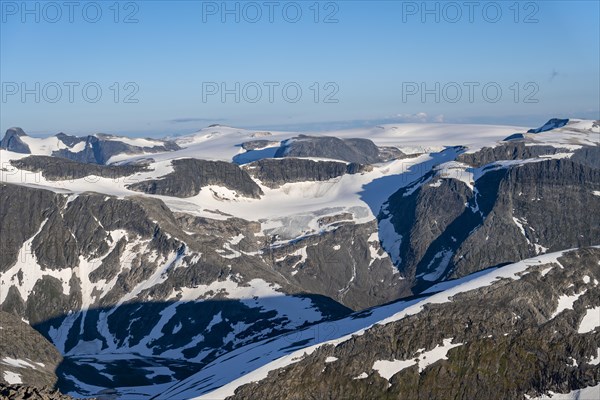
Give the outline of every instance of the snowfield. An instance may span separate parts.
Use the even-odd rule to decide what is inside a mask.
[[[495,269],[483,271],[456,280],[443,282],[433,286],[426,291],[431,296],[407,301],[399,301],[389,305],[373,308],[367,313],[362,312],[359,318],[353,316],[339,320],[318,324],[300,331],[280,336],[275,339],[244,346],[212,362],[200,372],[169,388],[162,387],[156,391],[157,399],[170,399],[193,398],[197,400],[210,400],[223,399],[234,394],[235,389],[245,384],[259,381],[267,377],[269,372],[297,362],[307,355],[311,354],[318,348],[325,345],[337,345],[350,339],[354,336],[363,335],[370,327],[398,321],[406,317],[420,312],[426,304],[448,303],[457,294],[488,286],[501,279],[519,280],[532,267],[537,268],[541,265],[550,263],[554,267],[560,267],[556,260],[569,250],[547,254]],[[435,362],[444,358],[450,349],[462,345],[454,342],[448,337],[433,350],[415,355],[418,361],[420,371]],[[380,360],[371,367],[387,379],[397,372],[417,363],[412,360]]]
[[[134,344],[121,345],[109,327],[108,318],[122,305],[137,299],[140,294],[166,281],[170,270],[182,271],[202,257],[202,253],[190,254],[186,249],[162,255],[150,250],[149,242],[132,236],[125,230],[110,231],[109,254],[123,237],[127,240],[114,277],[91,282],[89,275],[100,267],[103,257],[87,259],[80,255],[78,267],[61,269],[41,268],[32,247],[35,238],[51,218],[46,218],[36,233],[22,244],[16,264],[0,275],[0,305],[7,298],[9,287],[14,285],[25,302],[39,280],[48,275],[59,280],[63,295],[69,295],[74,288],[82,294],[81,314],[69,312],[58,329],[52,326],[47,335],[63,355],[71,357],[82,365],[89,365],[111,380],[105,366],[120,360],[146,362],[143,372],[149,377],[166,376],[162,384],[118,388],[119,394],[128,399],[224,399],[242,385],[264,379],[270,371],[295,363],[324,345],[337,345],[364,333],[373,326],[389,324],[421,312],[426,305],[450,302],[456,294],[492,285],[500,279],[518,280],[532,267],[549,264],[541,273],[542,277],[559,266],[557,259],[569,250],[543,254],[549,249],[534,243],[538,256],[498,268],[480,271],[460,279],[435,284],[422,293],[425,297],[397,301],[334,321],[322,322],[325,317],[309,298],[286,295],[280,285],[255,278],[244,284],[235,274],[224,273],[220,280],[192,286],[178,285],[166,291],[165,300],[174,302],[155,314],[158,320],[150,334]],[[404,238],[396,232],[386,202],[398,189],[407,188],[406,196],[424,185],[440,186],[443,179],[459,180],[474,192],[476,181],[488,172],[545,160],[572,157],[572,152],[584,145],[599,145],[600,128],[591,121],[571,120],[566,126],[537,134],[524,133],[529,145],[544,144],[563,149],[555,155],[522,160],[498,161],[477,169],[456,161],[459,154],[497,145],[515,132],[527,132],[525,127],[452,124],[388,124],[375,127],[322,132],[301,132],[308,135],[371,139],[378,146],[394,147],[411,156],[375,164],[365,172],[343,175],[324,181],[286,183],[274,189],[256,181],[263,193],[260,198],[248,198],[219,185],[203,186],[197,195],[188,198],[143,194],[161,200],[172,211],[217,220],[226,220],[233,217],[261,223],[254,236],[273,238],[272,247],[292,244],[301,239],[335,230],[335,224],[322,224],[321,219],[347,213],[342,220],[360,224],[377,221],[378,230],[368,237],[365,252],[373,263],[390,257],[395,275],[403,261],[400,246]],[[240,165],[273,156],[282,143],[292,140],[299,132],[265,132],[222,126],[212,126],[174,140],[181,149],[154,153],[113,155],[107,164],[124,165],[146,161],[150,170],[115,179],[91,175],[84,178],[54,181],[44,178],[41,174],[18,169],[9,162],[30,156],[0,149],[0,182],[50,190],[65,195],[67,205],[83,193],[94,192],[119,198],[143,195],[128,188],[130,184],[163,177],[174,172],[173,161],[188,158],[233,162]],[[267,339],[257,334],[258,341],[243,341],[231,334],[224,338],[230,350],[209,359],[207,350],[186,359],[184,352],[201,343],[214,327],[226,320],[221,312],[214,315],[205,329],[178,348],[155,352],[151,345],[168,331],[175,335],[182,329],[182,324],[167,325],[173,320],[180,302],[200,302],[216,298],[234,300],[250,308],[269,311],[295,331]],[[132,261],[138,253],[159,265],[147,278],[134,284],[108,309],[100,312],[95,323],[99,334],[70,348],[67,344],[71,327],[83,337],[87,312],[112,289],[122,272],[132,269]],[[464,345],[447,336],[430,351],[418,350],[406,360],[380,358],[353,379],[363,379],[375,373],[388,380],[399,371],[416,365],[420,371],[447,357],[452,348]],[[20,138],[37,155],[50,156],[56,150],[84,151],[86,144],[81,142],[69,147],[55,137],[41,138],[25,136]],[[246,237],[236,232],[215,253],[232,264],[245,255],[259,255],[260,251],[244,253],[239,245]],[[454,254],[450,249],[436,254],[425,272],[416,277],[432,282],[442,277]],[[211,361],[199,371],[174,385],[176,368],[169,368],[168,363],[182,361],[201,363],[206,359]],[[600,308],[588,308],[577,328],[580,335],[596,331],[600,326]],[[571,309],[588,288],[562,293],[551,318]],[[102,136],[103,140],[118,141],[136,147],[151,147],[165,145],[161,140]],[[64,376],[76,387],[72,395],[95,394],[104,389]],[[306,245],[294,249],[299,260],[289,266],[292,276],[298,274],[309,253]],[[37,368],[34,364],[21,359],[2,358],[0,364],[16,368]],[[527,240],[527,220],[515,214],[511,220]],[[245,151],[241,144],[253,140],[266,140],[270,143],[255,150]],[[6,371],[2,378],[8,383],[21,383],[23,377],[17,372]],[[344,296],[358,275],[356,265],[347,285],[338,291]],[[587,388],[567,398],[586,398],[595,388]],[[324,359],[324,368],[335,368],[337,356]],[[578,278],[590,287],[599,285],[597,281],[586,276]],[[345,250],[338,245],[332,245],[332,251]],[[594,366],[600,361],[599,357],[588,361]],[[249,327],[240,322],[239,331]],[[285,261],[286,254],[275,261]],[[153,362],[159,358],[166,363]]]

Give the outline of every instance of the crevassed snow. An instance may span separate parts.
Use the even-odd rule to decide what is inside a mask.
[[[271,131],[266,135],[256,131],[224,126],[208,127],[190,135],[177,138],[176,143],[184,149],[178,151],[156,155],[165,159],[169,159],[188,156],[206,159],[214,159],[230,161],[240,153],[240,144],[247,141],[264,138],[274,142],[282,142],[303,133],[313,135],[324,135],[342,138],[369,138],[378,146],[396,146],[406,153],[423,153],[441,151],[447,146],[463,145],[472,148],[479,148],[492,145],[516,131],[526,131],[525,127],[464,124],[433,124],[403,123],[401,124],[387,124],[369,128],[361,128],[319,132],[295,132]]]
[[[600,327],[600,307],[596,307],[587,309],[586,313],[580,323],[578,329],[578,333],[582,334],[587,333],[594,331],[598,327]]]
[[[331,206],[341,206],[348,209],[355,207],[365,208],[370,211],[363,217],[355,216],[356,222],[366,222],[373,219],[379,211],[382,204],[392,193],[423,175],[436,163],[452,160],[452,155],[448,153],[446,157],[437,158],[427,154],[414,158],[398,160],[374,166],[373,171],[361,174],[347,175],[325,182],[309,182],[291,183],[276,189],[263,188],[265,195],[260,200],[240,198],[209,190],[202,190],[198,196],[186,199],[181,199],[164,196],[152,196],[162,199],[173,210],[208,216],[210,210],[219,210],[227,214],[250,220],[271,219],[275,216],[294,215],[301,209],[312,212]],[[149,165],[156,170],[114,180],[96,177],[90,177],[69,181],[49,182],[37,174],[26,182],[19,173],[2,171],[2,181],[32,185],[69,193],[79,193],[93,191],[122,197],[138,193],[127,189],[127,185],[143,179],[154,178],[165,175],[165,166],[170,166],[171,160],[188,157],[231,161],[240,151],[240,143],[260,137],[267,137],[273,141],[283,141],[299,134],[295,132],[271,132],[267,135],[261,132],[220,126],[207,128],[189,136],[177,138],[177,143],[184,148],[178,151],[151,154],[155,161]],[[372,140],[378,145],[405,148],[425,148],[429,151],[441,151],[447,146],[462,145],[477,147],[494,144],[519,128],[504,126],[430,124],[391,124],[379,127],[315,133],[345,138],[364,137]],[[158,141],[146,142],[146,139],[130,139],[127,143],[140,146],[162,144]],[[2,150],[2,160],[21,159],[23,155]],[[122,162],[131,162],[146,158],[148,155],[133,155],[128,158],[119,157]],[[59,139],[49,137],[47,147]],[[120,137],[107,137],[107,140],[127,140]],[[34,152],[42,153],[42,146],[38,145]]]

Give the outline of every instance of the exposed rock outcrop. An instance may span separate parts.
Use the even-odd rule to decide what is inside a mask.
[[[84,163],[61,158],[45,156],[30,156],[28,157],[11,161],[12,165],[17,168],[34,172],[41,172],[43,177],[52,181],[80,179],[92,175],[112,179],[128,176],[141,172],[148,171],[147,167],[143,165],[135,165],[109,166]]]
[[[244,169],[251,175],[267,187],[276,188],[281,186],[286,183],[324,181],[348,174],[354,174],[369,171],[372,167],[355,163],[347,163],[331,161],[317,161],[305,159],[285,158],[283,159],[264,159],[245,165]]]
[[[594,194],[600,187],[600,170],[566,159],[525,163],[511,168],[503,168],[488,172],[474,182],[471,189],[463,180],[435,178],[432,172],[414,186],[402,189],[391,197],[380,219],[391,221],[397,234],[402,237],[398,254],[402,255],[402,270],[405,275],[417,278],[417,291],[431,283],[447,277],[458,277],[489,267],[517,261],[544,252],[598,244],[600,233],[600,197]]]
[[[0,384],[11,384],[18,383],[37,388],[52,387],[57,383],[57,377],[55,371],[62,360],[61,354],[48,340],[19,318],[4,311],[0,311]],[[0,398],[2,398],[2,391],[0,387]]]
[[[336,137],[326,136],[313,136],[302,135],[285,141],[275,154],[275,157],[311,157],[326,158],[346,161],[351,163],[366,164],[372,164],[387,161],[398,158],[402,158],[404,154],[396,148],[389,147],[381,148],[377,147],[371,140],[359,138],[353,139],[341,139]]]
[[[85,144],[82,151],[74,151],[70,148],[60,149],[53,152],[52,156],[65,158],[84,163],[105,164],[109,161],[112,156],[123,153],[130,154],[155,153],[167,151],[173,151],[181,148],[174,142],[168,141],[162,141],[160,145],[148,146],[138,146],[129,144],[119,140],[119,138],[101,134],[92,135],[82,138],[78,138],[71,136],[63,135],[58,137],[64,144],[71,143],[71,147],[76,144],[85,141]]]
[[[480,167],[496,161],[505,160],[521,160],[535,158],[544,155],[552,155],[563,152],[571,152],[566,149],[561,149],[553,146],[535,145],[528,145],[524,142],[513,142],[493,147],[487,147],[473,153],[466,153],[460,154],[457,158],[458,161],[463,162],[474,167]]]
[[[221,161],[212,161],[193,159],[179,159],[172,162],[175,171],[159,179],[145,181],[129,185],[130,189],[146,193],[180,197],[191,197],[197,195],[203,187],[211,185],[221,186],[234,191],[243,196],[253,198],[258,198],[263,194],[261,189],[251,178],[248,173],[235,164]]]
[[[502,279],[488,287],[465,292],[453,297],[449,303],[427,304],[425,308],[383,325],[377,325],[336,345],[323,346],[294,364],[271,371],[266,379],[242,386],[229,399],[277,398],[287,400],[313,399],[457,399],[519,399],[551,392],[562,393],[597,385],[600,381],[599,351],[600,345],[600,327],[581,329],[582,320],[600,307],[600,249],[582,249],[558,258],[559,265],[555,263],[534,265],[518,279]],[[559,299],[566,296],[574,298],[573,305],[565,307]]]
[[[25,132],[20,128],[11,128],[6,131],[4,138],[0,142],[0,148],[10,151],[18,153],[29,154],[31,153],[29,146],[22,141],[20,137],[27,136]]]

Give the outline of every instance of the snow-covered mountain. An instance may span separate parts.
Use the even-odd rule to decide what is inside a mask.
[[[568,257],[574,272],[585,269],[591,298],[598,275],[595,250],[582,250],[582,263],[561,252],[600,244],[600,121],[552,120],[539,129],[505,126],[426,124],[404,124],[328,132],[271,132],[212,126],[186,136],[168,140],[138,139],[101,135],[79,138],[62,134],[47,138],[31,138],[18,128],[9,129],[0,145],[0,233],[3,254],[0,260],[0,308],[25,320],[54,344],[64,358],[57,370],[60,390],[76,396],[92,396],[112,390],[123,398],[146,398],[160,393],[163,398],[220,397],[299,356],[294,351],[311,353],[328,340],[343,338],[414,306],[422,307],[438,297],[474,289],[464,282],[478,281],[494,289],[497,274],[523,273],[530,264]],[[377,360],[383,372],[376,380],[370,367],[357,372],[350,386],[368,383],[387,388],[387,359],[424,368],[433,363],[409,360],[457,344],[457,328],[448,323],[440,327],[440,337],[424,335],[422,346],[392,355],[375,334],[370,342],[379,351]],[[599,384],[598,369],[590,372],[582,366],[594,342],[600,346],[599,333],[593,333],[576,360],[586,378],[572,378],[567,386],[548,383],[519,387],[519,394],[537,395],[552,390],[578,389]],[[548,318],[568,276],[546,281],[549,292],[542,310],[515,335],[516,339]],[[254,390],[242,386],[239,398],[257,398],[272,389],[268,379]],[[484,301],[488,288],[469,295]],[[407,329],[402,317],[391,324],[398,329]],[[296,363],[311,372],[316,362]],[[497,337],[495,324],[484,329]],[[512,288],[502,301],[511,301]]]

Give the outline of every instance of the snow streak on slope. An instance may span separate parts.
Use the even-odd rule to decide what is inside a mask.
[[[405,360],[395,360],[391,361],[383,360],[377,360],[373,365],[372,369],[377,371],[382,377],[389,381],[390,378],[398,372],[413,365],[418,365],[419,372],[421,372],[428,366],[440,360],[448,359],[446,356],[449,350],[455,347],[461,346],[464,343],[452,343],[452,338],[443,339],[443,345],[437,345],[434,349],[425,352],[419,351],[412,358]]]
[[[261,187],[265,193],[261,199],[249,199],[241,197],[229,196],[225,199],[217,197],[210,188],[204,188],[197,196],[185,199],[163,196],[153,196],[164,200],[171,209],[211,218],[219,218],[213,210],[249,220],[271,219],[296,215],[301,209],[306,216],[324,208],[338,207],[367,210],[367,214],[352,211],[357,223],[372,220],[379,212],[382,204],[392,193],[428,172],[434,165],[455,160],[449,152],[443,152],[441,157],[432,154],[375,165],[373,171],[354,175],[347,175],[327,181],[290,183],[276,189]],[[220,126],[204,128],[196,133],[176,139],[176,143],[183,149],[152,154],[149,168],[154,170],[114,180],[94,176],[70,181],[47,181],[39,174],[16,170],[9,165],[9,160],[22,158],[26,155],[0,150],[0,157],[7,170],[2,172],[2,181],[46,188],[54,191],[79,193],[93,191],[121,197],[140,193],[127,189],[127,185],[144,180],[161,177],[172,171],[171,160],[190,158],[230,161],[242,154],[250,155],[241,146],[243,142],[254,140],[269,140],[269,150],[278,143],[296,136],[299,132],[263,132]],[[302,132],[314,135],[324,135],[342,138],[364,138],[372,140],[377,146],[394,146],[407,153],[428,153],[445,150],[450,146],[465,146],[470,153],[486,146],[493,146],[515,131],[526,131],[521,127],[480,125],[424,124],[389,124],[376,127],[323,132]],[[558,145],[579,147],[579,143],[594,144],[595,136],[591,131],[592,121],[575,121],[562,128],[538,134],[528,134],[528,138]],[[24,137],[32,142],[34,154],[47,154],[56,147],[57,137],[39,139]],[[148,154],[136,155],[121,154],[112,158],[109,162],[129,163],[148,159]],[[465,177],[466,182],[470,187],[472,180],[469,174],[448,165],[439,172],[452,178],[458,173]],[[143,139],[130,139],[131,143],[140,146],[161,143]],[[273,157],[270,153],[263,156]]]
[[[178,399],[195,397],[199,399],[222,399],[233,394],[236,388],[247,383],[259,381],[267,376],[268,372],[296,362],[325,344],[336,345],[348,340],[353,336],[364,334],[366,330],[376,324],[387,324],[420,312],[426,304],[447,303],[456,294],[490,285],[502,278],[518,280],[529,267],[538,267],[542,264],[554,262],[569,250],[548,254],[470,276],[436,285],[441,292],[434,293],[435,287],[429,288],[429,297],[401,301],[388,305],[367,310],[337,321],[318,324],[310,328],[240,348],[212,362],[200,372],[166,390],[162,387],[154,393],[160,393],[156,399]],[[439,350],[447,348],[458,344],[445,344]],[[439,357],[443,357],[440,351]]]

